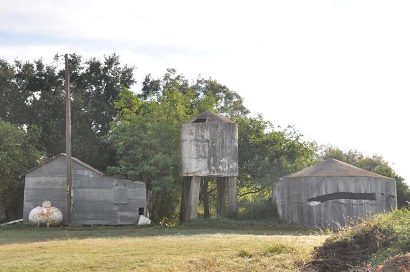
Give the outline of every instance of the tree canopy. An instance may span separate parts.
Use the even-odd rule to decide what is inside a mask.
[[[29,169],[35,166],[40,160],[42,156],[42,152],[36,147],[38,143],[38,135],[36,130],[27,131],[12,124],[0,120],[0,222],[14,219],[22,214],[23,183],[19,176]]]
[[[71,55],[69,63],[72,89],[72,113],[73,155],[82,160],[90,162],[96,167],[102,170],[108,165],[112,163],[111,159],[112,151],[102,140],[109,130],[112,121],[117,113],[114,103],[122,87],[128,88],[135,82],[133,76],[133,67],[121,66],[118,55],[106,56],[103,61],[94,58],[84,61],[77,55]],[[55,64],[44,64],[41,59],[33,62],[26,62],[16,61],[12,65],[0,59],[0,119],[19,125],[25,125],[29,128],[36,126],[40,134],[39,142],[49,158],[65,151],[65,108],[64,69],[60,68]]]

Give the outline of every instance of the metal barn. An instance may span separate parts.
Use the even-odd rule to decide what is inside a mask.
[[[278,213],[281,219],[288,222],[306,226],[325,226],[336,227],[346,225],[351,218],[357,218],[392,210],[397,208],[396,180],[364,170],[334,159],[329,159],[295,173],[282,177],[279,183],[274,185],[273,198],[277,205]]]
[[[87,164],[73,157],[72,158],[72,177],[73,181],[72,210],[72,224],[77,225],[111,225],[134,224],[138,223],[139,215],[143,214],[146,206],[146,188],[145,183],[132,181],[106,176],[101,172]],[[23,218],[24,223],[28,223],[28,216],[31,210],[37,206],[41,206],[42,202],[46,200],[51,201],[52,205],[60,209],[63,214],[65,224],[66,212],[67,187],[66,178],[66,155],[63,153],[30,170],[24,174],[25,178]]]

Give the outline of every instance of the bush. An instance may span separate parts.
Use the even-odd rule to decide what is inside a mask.
[[[325,242],[322,246],[317,248],[314,253],[313,260],[305,266],[306,271],[348,271],[349,269],[361,267],[375,267],[380,264],[388,258],[392,256],[406,253],[410,251],[410,210],[406,209],[401,209],[389,213],[377,215],[366,219],[356,225],[350,226],[334,234],[329,238]]]
[[[267,199],[261,199],[247,200],[243,201],[240,209],[239,210],[239,219],[248,220],[277,220],[278,216],[276,206],[273,202],[271,198]]]

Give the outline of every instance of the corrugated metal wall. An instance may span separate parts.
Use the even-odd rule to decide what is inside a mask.
[[[146,194],[145,184],[141,182],[136,182],[100,175],[78,163],[73,160],[73,224],[84,224],[88,225],[93,224],[113,225],[124,224],[134,224],[138,222],[140,208],[145,208]],[[60,156],[26,174],[25,178],[24,205],[23,218],[25,223],[28,223],[28,215],[32,208],[42,205],[42,201],[47,200],[51,201],[52,205],[60,209],[63,213],[64,218],[66,218],[66,162],[64,156]]]
[[[285,221],[300,225],[311,226],[342,226],[346,224],[350,218],[356,218],[391,210],[397,208],[397,201],[396,184],[394,180],[388,178],[370,177],[283,177],[279,183],[274,186],[274,200],[277,205],[279,216]],[[356,197],[360,199],[343,199],[347,196],[350,197]],[[354,193],[352,194],[332,194],[338,192]],[[322,199],[327,201],[312,201],[312,199]],[[373,196],[374,193],[375,200],[370,200],[369,196]],[[359,193],[368,193],[368,195],[364,194]],[[330,198],[336,199],[326,200]]]

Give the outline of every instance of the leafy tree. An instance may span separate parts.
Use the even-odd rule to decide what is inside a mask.
[[[274,127],[271,123],[263,119],[261,115],[254,118],[244,117],[235,119],[239,126],[239,167],[240,171],[239,175],[240,195],[246,195],[254,193],[261,193],[259,196],[271,194],[272,182],[277,182],[281,176],[288,174],[301,169],[311,164],[316,160],[314,143],[307,142],[302,140],[302,135],[293,128],[289,127],[282,129],[278,127]]]
[[[396,181],[397,193],[397,197],[398,207],[401,208],[407,206],[410,199],[410,189],[406,183],[404,182],[404,178],[398,175],[388,163],[384,160],[382,156],[375,155],[371,156],[366,156],[360,152],[355,150],[350,150],[345,152],[338,148],[333,146],[322,146],[319,156],[322,159],[327,159],[332,158],[340,160],[355,166],[387,177],[394,178]]]
[[[121,110],[119,118],[113,126],[113,130],[108,139],[114,146],[117,152],[117,165],[108,168],[109,173],[145,182],[148,190],[148,208],[154,220],[159,221],[168,219],[175,221],[177,217],[176,213],[179,202],[181,180],[180,173],[180,156],[179,152],[180,140],[180,124],[188,119],[187,110],[189,103],[189,96],[172,89],[167,90],[158,100],[147,101],[143,102],[129,91],[123,88],[116,106]]]
[[[239,180],[240,194],[246,196],[257,193],[261,196],[270,197],[272,178],[277,178],[281,175],[304,167],[315,157],[312,143],[303,142],[299,133],[291,128],[282,130],[275,128],[260,116],[253,118],[248,116],[248,111],[243,105],[240,96],[214,80],[200,78],[195,82],[191,84],[174,70],[170,68],[162,79],[152,79],[149,75],[144,80],[141,93],[134,95],[129,90],[123,89],[115,104],[118,114],[108,139],[114,146],[117,152],[116,164],[109,168],[110,173],[146,182],[149,190],[149,209],[155,220],[160,221],[165,218],[176,220],[182,184],[180,173],[180,125],[204,110],[210,110],[230,117],[239,124],[239,163],[240,173]],[[204,205],[204,214],[209,216],[210,204],[215,198],[215,187],[209,178],[202,181],[201,186],[202,190],[200,198]]]
[[[112,132],[108,138],[108,142],[112,143],[117,151],[116,164],[109,168],[110,173],[146,182],[148,189],[149,209],[155,220],[160,221],[165,219],[177,220],[177,207],[179,206],[182,181],[180,174],[180,125],[204,110],[230,109],[230,113],[239,113],[245,109],[237,106],[242,100],[237,94],[213,80],[198,79],[194,84],[190,84],[184,77],[176,73],[175,69],[169,69],[161,79],[153,79],[148,75],[144,80],[141,93],[134,95],[127,89],[123,89],[115,104],[118,111],[117,118],[113,124]]]
[[[114,54],[106,57],[102,61],[94,58],[84,61],[77,55],[70,55],[70,64],[72,92],[72,138],[73,155],[80,159],[85,161],[102,170],[108,165],[113,164],[112,158],[113,150],[103,139],[110,129],[110,124],[117,113],[114,103],[122,87],[128,88],[135,82],[133,78],[133,68],[121,65],[118,56]],[[49,158],[65,151],[65,107],[64,70],[54,65],[45,65],[42,60],[23,63],[17,60],[14,64],[10,64],[0,59],[0,119],[19,125],[26,125],[30,128],[36,126],[40,131],[40,143]]]
[[[28,169],[36,165],[41,158],[42,154],[36,146],[38,134],[35,130],[29,131],[28,132],[10,123],[6,122],[0,120],[0,221],[7,221],[21,218],[22,214],[23,190],[24,187],[22,179],[18,177]]]

